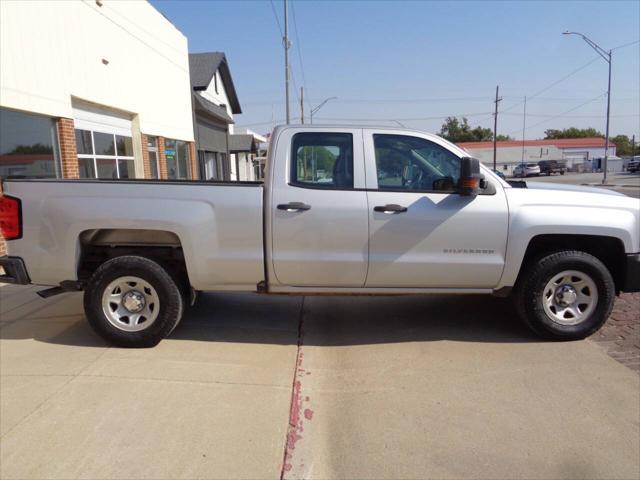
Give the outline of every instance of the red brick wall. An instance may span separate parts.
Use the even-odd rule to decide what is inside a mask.
[[[148,136],[145,134],[141,134],[142,150],[143,167],[144,177],[145,179],[151,178],[151,173],[149,157],[148,146]]]
[[[167,170],[167,166],[165,154],[165,138],[160,136],[156,138],[158,138],[158,154],[160,173],[160,179],[167,179],[168,175]]]
[[[79,178],[79,170],[75,138],[74,123],[73,119],[63,118],[59,118],[57,121],[58,138],[60,147],[61,162],[62,178]]]

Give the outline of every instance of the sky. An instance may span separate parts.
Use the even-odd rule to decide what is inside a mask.
[[[314,116],[314,123],[398,125],[437,133],[446,116],[466,116],[471,126],[492,127],[496,85],[500,86],[498,133],[521,139],[524,122],[526,139],[543,138],[545,130],[573,127],[592,127],[604,133],[608,66],[605,60],[578,36],[561,35],[564,30],[582,32],[606,50],[613,49],[610,135],[626,134],[640,140],[640,1],[505,1],[501,2],[467,1],[436,2],[422,1],[325,1],[289,0],[292,123],[300,120],[299,88],[304,85],[306,122],[311,108],[332,97]],[[151,0],[153,4],[188,38],[189,52],[223,51],[226,55],[243,113],[235,116],[236,127],[264,133],[285,120],[284,53],[281,32],[284,28],[284,0],[232,1]],[[524,118],[524,96],[528,97]]]

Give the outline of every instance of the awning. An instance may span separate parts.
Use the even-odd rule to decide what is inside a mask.
[[[197,93],[193,92],[195,114],[200,114],[201,113],[213,117],[212,119],[227,124],[234,124],[233,119],[228,114],[225,108],[217,105],[207,100]]]
[[[233,134],[229,136],[229,151],[233,153],[244,152],[257,153],[257,146],[255,141],[253,135],[245,134]]]

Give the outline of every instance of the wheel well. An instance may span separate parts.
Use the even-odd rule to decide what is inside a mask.
[[[599,259],[607,268],[610,272],[616,285],[616,292],[620,291],[620,287],[624,281],[625,269],[624,259],[625,255],[624,245],[620,239],[613,237],[586,235],[547,234],[534,237],[529,243],[522,263],[521,272],[523,267],[543,256],[561,250],[576,250],[588,253]]]
[[[163,266],[172,276],[181,289],[188,293],[190,286],[183,249],[179,238],[175,233],[167,231],[132,229],[95,229],[82,232],[79,237],[80,252],[77,271],[79,281],[84,282],[89,279],[98,267],[110,259],[126,255],[132,255],[144,257],[152,260]]]

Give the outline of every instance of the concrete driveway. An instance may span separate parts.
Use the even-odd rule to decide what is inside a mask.
[[[640,388],[638,375],[615,361],[593,342],[540,343],[521,327],[507,301],[482,297],[262,297],[247,295],[205,295],[170,338],[151,350],[111,349],[93,334],[83,318],[80,294],[66,294],[46,300],[36,298],[34,287],[4,286],[0,288],[1,314],[0,345],[0,476],[4,478],[528,478],[638,478],[640,474]]]

